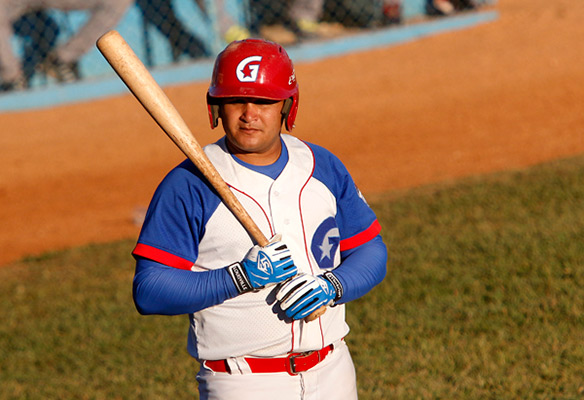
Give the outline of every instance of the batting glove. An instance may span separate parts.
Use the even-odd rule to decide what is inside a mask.
[[[229,266],[228,270],[240,293],[261,289],[286,280],[297,274],[297,269],[291,257],[291,253],[286,244],[281,241],[281,235],[275,235],[267,246],[261,247],[257,245],[252,248],[241,263],[236,263]]]
[[[286,316],[295,320],[303,319],[311,314],[322,306],[330,306],[342,296],[342,287],[336,277],[332,273],[328,272],[324,275],[315,276],[307,274],[299,275],[285,283],[279,290],[276,297],[280,304],[280,308],[285,312]],[[337,286],[338,290],[334,288]]]

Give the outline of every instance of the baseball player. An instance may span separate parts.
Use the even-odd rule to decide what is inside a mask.
[[[290,133],[298,110],[298,86],[292,62],[281,45],[258,39],[248,39],[230,44],[217,56],[207,97],[209,115],[212,129],[221,122],[225,135],[215,143],[205,146],[204,150],[227,183],[271,243],[262,248],[258,247],[190,161],[186,160],[173,169],[163,180],[154,194],[133,254],[137,261],[134,282],[134,301],[141,314],[190,315],[187,350],[201,364],[197,378],[200,399],[242,400],[357,399],[355,370],[344,338],[350,330],[345,320],[345,303],[363,296],[385,277],[387,252],[380,235],[380,225],[340,160],[323,148],[280,132],[283,124]],[[327,311],[311,323],[304,319],[322,306],[327,306]]]

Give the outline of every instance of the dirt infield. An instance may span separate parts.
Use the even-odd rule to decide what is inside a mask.
[[[497,21],[463,31],[448,33],[393,47],[297,65],[297,73],[301,88],[300,108],[295,135],[328,147],[345,162],[362,191],[370,194],[505,169],[520,168],[553,159],[584,153],[584,2],[568,0],[500,0],[496,7],[501,16]],[[25,255],[89,243],[137,236],[139,228],[132,222],[137,209],[146,206],[156,186],[168,170],[183,157],[129,94],[117,98],[40,111],[0,114],[0,264],[5,265]],[[204,100],[206,84],[195,84],[170,88],[167,92],[203,145],[215,140],[220,133],[209,129]]]

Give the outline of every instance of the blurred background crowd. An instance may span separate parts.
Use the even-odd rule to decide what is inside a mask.
[[[84,56],[94,48],[97,37],[111,29],[115,29],[125,20],[131,20],[141,51],[139,55],[150,68],[159,64],[171,64],[186,60],[211,58],[229,42],[250,37],[261,37],[289,47],[307,41],[342,36],[358,30],[383,28],[408,22],[408,15],[404,11],[408,2],[415,2],[423,12],[422,18],[443,17],[475,9],[485,4],[486,0],[237,0],[0,0],[0,92],[18,91],[54,83],[66,83],[78,81],[88,75],[80,65]]]

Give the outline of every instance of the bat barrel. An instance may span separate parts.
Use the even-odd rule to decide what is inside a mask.
[[[98,39],[97,46],[99,50],[121,79],[137,99],[162,129],[181,150],[195,165],[216,190],[226,205],[258,244],[264,246],[268,244],[268,240],[257,226],[229,188],[208,158],[181,116],[170,100],[128,44],[116,30],[108,32]]]

